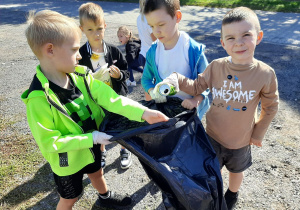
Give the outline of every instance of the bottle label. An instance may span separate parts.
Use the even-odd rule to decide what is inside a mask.
[[[158,88],[160,94],[164,96],[171,96],[176,94],[178,92],[174,89],[176,88],[172,85],[167,83],[162,83],[164,84],[161,84]]]

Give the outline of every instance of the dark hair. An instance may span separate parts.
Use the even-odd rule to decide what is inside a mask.
[[[257,16],[255,12],[252,10],[246,7],[238,7],[236,8],[235,8],[226,13],[222,21],[222,26],[236,22],[240,22],[240,21],[252,19],[255,25],[255,27],[258,33],[261,30],[259,21]],[[222,28],[221,30],[221,38],[222,36]]]
[[[165,8],[168,14],[173,18],[175,15],[177,10],[180,10],[180,1],[178,0],[146,0],[143,13],[145,15],[156,10],[163,8]]]

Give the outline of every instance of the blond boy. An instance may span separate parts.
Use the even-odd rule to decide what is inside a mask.
[[[175,73],[171,74],[164,82],[169,82],[181,90],[192,95],[198,95],[208,88],[210,89],[213,97],[212,105],[206,116],[206,131],[217,154],[220,163],[220,167],[226,166],[229,172],[229,187],[225,195],[226,202],[229,209],[233,209],[238,199],[238,191],[242,183],[243,177],[243,172],[252,165],[251,149],[250,145],[262,146],[262,141],[269,125],[277,112],[279,103],[279,98],[277,80],[274,70],[269,66],[261,61],[255,59],[254,54],[256,46],[261,42],[263,35],[257,15],[251,9],[244,7],[238,7],[228,12],[224,17],[222,22],[221,37],[221,44],[229,56],[212,61],[203,73],[198,75],[197,79],[193,81],[179,74]],[[261,111],[259,119],[256,118],[258,103],[261,102]]]
[[[33,135],[44,157],[50,164],[60,198],[56,209],[71,209],[83,190],[82,181],[83,175],[87,174],[94,188],[98,191],[99,195],[96,205],[113,207],[127,206],[131,204],[131,198],[117,195],[108,190],[101,167],[100,154],[100,144],[110,144],[111,136],[97,131],[102,121],[104,114],[102,107],[112,112],[118,113],[136,121],[146,120],[150,123],[168,120],[162,113],[148,109],[129,99],[118,95],[107,85],[100,81],[94,79],[90,73],[85,67],[77,65],[81,57],[79,53],[81,32],[74,20],[70,18],[53,11],[45,10],[35,14],[31,12],[28,19],[28,25],[26,32],[28,43],[40,63],[37,67],[35,75],[29,89],[24,92],[21,97],[26,105],[28,122]]]

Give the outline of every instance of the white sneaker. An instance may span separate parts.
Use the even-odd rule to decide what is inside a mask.
[[[122,150],[120,152],[120,158],[121,160],[120,165],[122,169],[126,169],[130,167],[132,163],[131,152],[126,149]]]
[[[131,85],[131,83],[129,79],[126,79],[126,85],[129,86]]]
[[[134,82],[130,82],[130,86],[136,86],[136,81],[132,81]]]

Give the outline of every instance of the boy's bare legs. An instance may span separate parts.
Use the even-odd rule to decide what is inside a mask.
[[[105,145],[101,144],[100,150],[103,152],[104,150],[105,152]]]
[[[108,190],[105,179],[103,175],[103,170],[101,167],[101,169],[94,173],[90,174],[88,174],[88,176],[91,181],[92,186],[101,194],[105,194]]]
[[[103,144],[101,144],[100,148],[101,154],[102,152],[101,159],[101,166],[103,169],[106,165],[106,152],[105,145]]]
[[[239,173],[235,173],[229,172],[229,188],[231,192],[237,192],[239,189],[242,183],[244,175],[243,172]]]
[[[239,191],[238,193],[238,191],[242,183],[243,179],[243,172],[239,173],[235,173],[229,172],[229,186],[227,191],[226,191],[224,196],[228,210],[230,210],[234,209],[236,204],[238,200]]]
[[[103,175],[103,170],[101,167],[101,169],[94,173],[90,174],[87,175],[90,179],[93,187],[98,191],[99,195],[95,205],[98,206],[102,206],[112,207],[119,206],[117,207],[123,206],[127,206],[131,204],[132,203],[132,199],[130,197],[122,196],[113,192],[109,191],[108,190],[105,179]],[[105,198],[101,197],[104,196]]]
[[[79,198],[69,199],[65,199],[61,197],[60,198],[58,205],[57,203],[57,208],[55,209],[60,210],[72,210],[72,208],[74,204],[78,199]]]

